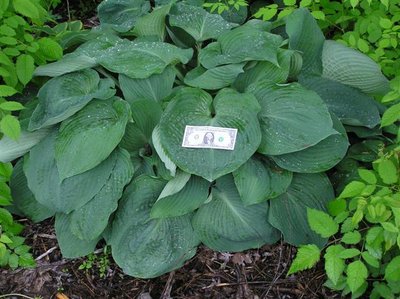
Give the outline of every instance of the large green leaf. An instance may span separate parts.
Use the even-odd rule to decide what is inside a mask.
[[[209,14],[204,8],[178,3],[172,7],[169,17],[169,25],[181,28],[191,35],[196,41],[201,42],[210,39],[216,39],[224,32],[236,26],[227,22],[219,14]]]
[[[147,176],[140,176],[131,183],[126,190],[120,203],[112,225],[111,237],[109,241],[111,245],[113,257],[117,264],[129,275],[142,278],[151,278],[173,270],[182,266],[185,261],[194,255],[199,241],[194,232],[190,222],[191,218],[190,214],[178,217],[150,220],[150,210],[165,185],[165,181]]]
[[[242,92],[251,84],[257,82],[257,81],[268,80],[275,83],[284,83],[287,81],[290,71],[291,59],[293,52],[289,50],[278,50],[278,60],[279,66],[267,61],[263,61],[255,63],[253,62],[249,62],[244,69],[244,73],[238,75],[238,76],[234,83],[234,87],[238,90]]]
[[[215,90],[223,88],[228,86],[232,84],[240,73],[243,73],[243,69],[244,63],[239,64],[232,64],[215,67],[208,70],[200,66],[195,68],[186,74],[184,81],[187,85],[204,89]]]
[[[130,108],[127,102],[116,98],[105,101],[93,101],[72,117],[63,122],[60,128],[55,147],[57,165],[61,179],[64,179],[84,172],[91,169],[108,157],[121,140],[125,132],[125,128],[130,114]]]
[[[151,99],[156,101],[160,101],[171,93],[174,82],[175,81],[176,73],[173,67],[168,67],[160,74],[154,74],[147,78],[143,79],[134,79],[129,77],[125,75],[119,75],[119,79],[120,87],[124,95],[124,99],[131,103],[141,98]]]
[[[152,133],[155,127],[158,123],[162,114],[162,110],[159,103],[157,102],[145,99],[141,99],[131,103],[132,116],[133,122],[128,123],[126,128],[124,137],[121,141],[120,146],[126,149],[130,154],[132,159],[133,159],[137,162],[135,168],[139,168],[144,161],[144,157],[149,156],[156,155],[156,154],[151,145],[152,141]]]
[[[331,135],[338,133],[332,128],[333,124],[328,109],[319,96],[314,92],[306,89],[297,83],[281,85],[275,84],[269,81],[260,81],[248,87],[247,91],[253,93],[259,101],[261,107],[261,111],[259,117],[262,133],[262,140],[258,151],[263,154],[272,155],[284,154],[298,151],[314,145]]]
[[[55,143],[58,132],[54,131],[44,139],[31,150],[29,155],[24,158],[24,171],[27,178],[28,185],[38,202],[52,210],[68,213],[82,206],[91,200],[103,187],[106,183],[115,164],[116,155],[112,155],[107,159],[91,170],[75,176],[62,180],[60,178],[55,159]]]
[[[257,27],[249,25],[244,25],[222,34],[218,39],[218,41],[210,44],[199,51],[199,61],[207,69],[213,68],[219,65],[235,63],[240,63],[246,61],[250,61],[254,60],[259,61],[268,61],[274,64],[278,65],[277,53],[278,49],[282,42],[282,37],[265,31]]]
[[[170,192],[166,194],[163,194],[165,189],[167,188],[169,184],[176,185],[176,181],[179,177],[179,172],[166,186],[161,194],[152,208],[151,213],[151,218],[159,218],[174,217],[184,215],[193,211],[203,204],[208,199],[210,183],[207,181],[197,176],[191,176],[182,189],[174,193]]]
[[[165,168],[169,170],[171,175],[175,177],[176,171],[176,165],[167,155],[165,151],[162,147],[160,140],[160,130],[158,126],[156,126],[153,131],[152,136],[152,140],[154,149],[158,155],[165,166]]]
[[[230,89],[225,89],[219,92],[213,101],[209,94],[200,89],[188,88],[183,88],[174,98],[162,116],[159,127],[160,131],[160,141],[163,149],[167,155],[178,167],[187,172],[198,175],[210,181],[235,170],[252,156],[258,147],[261,139],[261,134],[258,121],[256,116],[260,108],[256,99],[250,94],[242,94]],[[235,149],[231,151],[225,150],[197,148],[185,148],[181,146],[186,125],[234,128],[238,130]]]
[[[316,21],[311,14],[306,8],[302,8],[293,12],[286,20],[286,31],[289,37],[289,48],[301,52],[303,59],[303,65],[302,69],[304,73],[318,75],[322,74],[322,52],[325,39]]]
[[[170,10],[171,5],[165,5],[163,6],[154,8],[154,9],[151,13],[144,15],[137,19],[133,32],[136,35],[140,37],[147,36],[153,36],[157,37],[159,41],[164,41],[166,33],[166,28],[165,19]]]
[[[45,137],[48,135],[51,129],[47,128],[32,132],[22,131],[20,136],[18,140],[13,140],[7,137],[8,136],[3,136],[0,140],[0,162],[6,163],[11,161],[23,155],[27,152],[34,146],[38,143]]]
[[[316,173],[326,171],[332,168],[341,161],[346,154],[349,144],[345,129],[336,116],[332,115],[333,127],[338,133],[329,136],[315,145],[306,149],[296,152],[271,157],[279,166],[290,171],[308,173]]]
[[[126,40],[121,40],[115,44],[115,46],[107,50],[105,54],[98,59],[98,63],[110,71],[127,75],[128,77],[140,79],[146,78],[154,74],[160,74],[169,64],[175,64],[180,62],[186,64],[191,58],[193,54],[193,49],[181,49],[169,43],[157,42],[138,42]]]
[[[249,206],[244,205],[237,190],[233,179],[231,175],[227,175],[217,180],[216,186],[212,190],[212,201],[199,208],[194,217],[192,223],[196,233],[204,244],[212,249],[219,251],[240,251],[252,248],[257,248],[267,243],[272,244],[279,240],[280,233],[267,222],[268,206],[267,202]]]
[[[70,228],[73,234],[82,240],[94,240],[98,238],[107,226],[110,215],[118,208],[118,201],[122,195],[123,189],[127,183],[131,180],[133,173],[133,168],[129,154],[125,150],[117,149],[113,154],[116,158],[112,171],[104,185],[94,197],[87,203],[70,214]]]
[[[97,66],[99,57],[103,55],[108,55],[106,50],[112,47],[121,39],[117,36],[112,34],[104,33],[86,42],[80,46],[72,53],[67,54],[60,60],[49,64],[40,66],[35,70],[34,75],[39,76],[49,76],[53,77],[76,71],[82,70]]]
[[[389,82],[381,72],[379,65],[368,56],[334,41],[327,40],[324,44],[322,55],[323,72],[322,76],[359,89],[368,94],[386,94],[390,89]]]
[[[111,26],[115,30],[119,32],[126,32],[130,30],[134,25],[139,17],[143,15],[147,14],[150,9],[150,1],[146,0],[106,0],[102,1],[98,7],[98,14],[100,21],[101,26]]]
[[[300,81],[302,85],[318,93],[328,107],[330,111],[336,115],[341,121],[344,124],[355,126],[366,126],[364,127],[372,128],[379,124],[380,120],[379,111],[372,97],[368,96],[357,89],[329,79],[320,77],[303,77]]]
[[[103,99],[107,99],[111,97],[115,94],[115,90],[111,89],[114,85],[113,81],[109,79],[105,79],[101,81],[97,72],[90,69],[67,74],[51,79],[43,85],[38,94],[39,102],[35,110],[32,115],[29,125],[29,130],[35,130],[61,122],[74,114],[81,109],[90,101],[94,98]]]
[[[240,167],[240,168],[233,172],[234,180],[242,201],[245,205],[249,205],[259,203],[267,199],[273,198],[278,196],[286,191],[290,184],[292,179],[292,173],[288,171],[281,169],[269,161],[260,157],[253,157]]]
[[[39,222],[50,217],[54,215],[54,211],[39,203],[35,198],[32,192],[28,187],[27,180],[23,171],[23,161],[21,158],[14,167],[10,183],[11,192],[13,200],[13,205],[20,211],[25,215],[35,222]]]
[[[321,247],[327,241],[311,230],[307,221],[307,207],[320,210],[326,211],[326,204],[335,197],[332,186],[325,174],[294,174],[292,182],[287,192],[269,201],[270,205],[268,220],[272,225],[281,231],[284,236],[285,241],[296,246],[313,243]]]
[[[93,240],[82,240],[76,237],[71,231],[71,222],[70,215],[62,213],[57,213],[55,219],[55,230],[57,238],[58,243],[61,250],[62,256],[65,258],[76,258],[85,256],[93,252],[100,238]]]

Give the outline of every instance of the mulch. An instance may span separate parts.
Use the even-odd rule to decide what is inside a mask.
[[[100,248],[97,252],[92,268],[86,270],[78,268],[88,259],[63,259],[57,244],[52,220],[48,220],[39,224],[35,224],[27,222],[24,234],[27,239],[27,244],[32,246],[33,255],[38,259],[36,267],[32,269],[0,270],[0,294],[21,294],[32,297],[63,299],[114,298],[161,299],[195,299],[210,298],[221,299],[230,298],[234,299],[301,298],[307,299],[318,298],[340,298],[340,294],[335,294],[323,287],[325,277],[322,265],[287,277],[286,273],[296,252],[296,248],[282,242],[274,245],[266,245],[259,249],[250,250],[240,253],[224,253],[212,251],[204,246],[199,247],[197,255],[186,263],[184,267],[154,279],[139,279],[124,275],[121,269],[113,262],[111,256],[104,272],[100,270],[100,257],[105,255]],[[5,297],[11,299],[20,297],[15,295]]]

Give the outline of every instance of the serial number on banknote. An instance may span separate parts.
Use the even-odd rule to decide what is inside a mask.
[[[237,129],[233,128],[228,128],[208,126],[196,126],[186,125],[182,145],[182,147],[191,148],[208,148],[212,149],[233,150],[235,146],[237,133]]]

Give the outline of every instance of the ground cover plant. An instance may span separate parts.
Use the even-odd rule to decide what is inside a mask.
[[[379,125],[381,108],[372,96],[386,93],[390,86],[376,64],[366,56],[342,45],[325,39],[312,16],[304,9],[295,11],[283,27],[257,20],[251,20],[242,25],[233,21],[231,15],[223,16],[209,13],[201,7],[183,3],[160,3],[152,12],[148,1],[104,1],[98,8],[101,25],[96,34],[86,36],[87,41],[57,62],[37,68],[34,75],[51,77],[28,104],[20,118],[27,123],[27,130],[18,143],[8,140],[0,144],[9,150],[1,157],[4,162],[20,156],[11,179],[11,188],[16,208],[36,222],[55,215],[55,225],[58,241],[64,257],[78,257],[91,253],[102,238],[110,245],[113,258],[127,274],[138,277],[155,277],[178,267],[195,254],[197,245],[201,243],[217,251],[240,251],[276,242],[282,235],[285,241],[294,245],[314,243],[322,247],[327,240],[310,229],[307,220],[307,208],[326,211],[326,203],[335,197],[332,186],[325,173],[345,157],[349,144],[346,129],[363,133],[374,132]],[[234,151],[185,148],[181,146],[186,125],[229,127],[239,130]]]
[[[400,209],[399,196],[399,147],[389,151],[381,151],[377,160],[373,162],[373,170],[362,168],[358,169],[359,179],[351,182],[347,185],[337,198],[329,203],[329,213],[308,209],[308,220],[312,230],[325,237],[333,237],[333,241],[324,248],[325,268],[328,278],[325,285],[334,290],[343,291],[343,297],[351,292],[353,298],[358,298],[368,290],[371,298],[394,298],[399,294],[400,244],[399,230],[400,220],[399,213]],[[300,246],[297,256],[289,270],[289,274],[312,267],[320,258],[321,250],[314,244]]]

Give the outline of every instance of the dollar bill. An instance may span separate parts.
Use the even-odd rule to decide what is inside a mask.
[[[233,128],[228,128],[208,126],[194,126],[186,125],[182,145],[182,147],[191,148],[208,148],[212,149],[233,150],[235,146],[237,133],[237,129]]]

